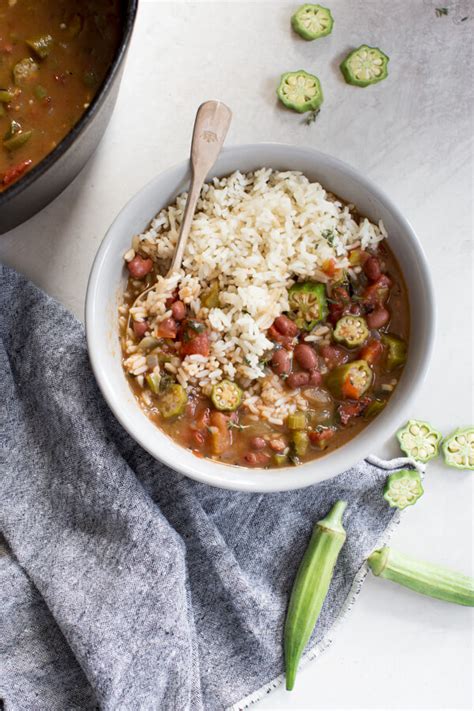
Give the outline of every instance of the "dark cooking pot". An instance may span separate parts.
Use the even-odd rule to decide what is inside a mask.
[[[78,122],[59,144],[37,165],[22,178],[0,194],[0,234],[25,221],[54,199],[77,175],[97,147],[110,119],[116,101],[125,59],[131,36],[137,10],[138,0],[123,0],[122,36],[115,56],[103,83],[90,105]]]

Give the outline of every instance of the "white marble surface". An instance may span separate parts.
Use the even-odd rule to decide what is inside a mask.
[[[195,109],[204,99],[221,98],[235,110],[228,142],[280,141],[315,146],[353,164],[374,179],[390,194],[417,230],[431,264],[438,297],[438,333],[436,350],[427,381],[413,408],[413,416],[428,419],[446,433],[456,425],[472,422],[472,145],[472,55],[468,52],[474,23],[474,3],[467,0],[328,0],[336,20],[332,36],[307,44],[291,33],[288,20],[297,2],[157,2],[143,0],[117,106],[107,134],[94,158],[64,194],[34,219],[0,238],[0,259],[16,267],[82,318],[86,283],[93,257],[106,229],[127,199],[155,174],[186,156]],[[427,599],[369,577],[354,608],[327,654],[301,671],[295,692],[276,691],[259,705],[263,709],[469,709],[473,708],[472,670],[473,656],[472,611]],[[429,466],[423,499],[405,517],[392,542],[401,549],[468,571],[473,561],[472,494],[473,474],[446,469],[438,462]],[[274,93],[280,72],[302,68],[320,75],[326,99],[316,123],[307,127],[300,116],[278,107]],[[347,50],[364,42],[382,47],[391,57],[389,80],[364,90],[344,85],[337,67]],[[447,6],[449,15],[437,18],[434,7]],[[377,454],[396,453],[393,441]]]

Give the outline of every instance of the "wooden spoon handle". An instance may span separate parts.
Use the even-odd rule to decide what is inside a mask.
[[[215,163],[220,152],[229,128],[232,116],[230,109],[220,101],[209,101],[202,104],[197,111],[193,133],[191,151],[192,179],[179,236],[174,255],[168,275],[172,274],[180,269],[186,245],[200,192],[207,175]]]

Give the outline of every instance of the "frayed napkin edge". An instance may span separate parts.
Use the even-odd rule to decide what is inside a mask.
[[[327,635],[303,655],[300,664],[300,668],[304,667],[311,661],[321,656],[330,646],[339,627],[343,623],[356,601],[369,570],[367,562],[364,562],[356,574],[354,580],[339,613]],[[237,702],[226,708],[225,711],[243,711],[264,698],[283,683],[285,679],[285,673],[280,675]],[[411,458],[401,457],[389,460],[383,460],[374,455],[370,455],[365,459],[368,463],[388,471],[399,469],[408,464],[419,471],[423,478],[426,469],[425,465]],[[400,521],[402,512],[397,509],[394,514],[390,523],[385,530],[383,535],[373,549],[387,545]]]

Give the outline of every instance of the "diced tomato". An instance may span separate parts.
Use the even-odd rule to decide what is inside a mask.
[[[358,356],[361,359],[372,365],[378,362],[383,352],[383,346],[381,342],[375,339],[372,339],[362,348]]]
[[[350,295],[344,287],[335,287],[332,292],[331,299],[329,306],[329,320],[332,325],[335,325],[342,315],[347,312],[351,305]]]
[[[187,341],[182,341],[180,351],[181,356],[198,354],[207,357],[209,354],[209,339],[207,333],[200,334],[195,335]]]
[[[9,168],[0,178],[0,190],[7,187],[14,182],[23,175],[32,164],[32,160],[25,160],[20,163],[16,165]]]
[[[195,446],[200,447],[204,444],[206,437],[204,433],[200,431],[192,431],[190,437],[191,444]]]
[[[344,426],[348,424],[350,420],[362,414],[362,413],[370,402],[370,398],[361,398],[358,402],[347,402],[340,405],[338,409],[338,413],[342,424]]]
[[[336,346],[326,345],[322,345],[319,350],[320,354],[323,358],[327,367],[331,370],[340,365],[346,363],[349,359],[349,355],[344,351]]]
[[[366,288],[363,293],[362,298],[364,305],[371,306],[383,305],[387,301],[392,283],[391,279],[383,273],[378,280]]]
[[[221,455],[232,446],[232,435],[228,425],[228,418],[221,412],[213,411],[210,416],[210,431],[213,455]]]
[[[164,338],[175,339],[177,335],[178,327],[176,321],[172,318],[167,318],[162,321],[158,324],[157,335],[160,338]]]
[[[336,268],[336,261],[332,258],[326,260],[325,261],[322,266],[322,271],[328,276],[333,278],[336,273],[337,269]]]
[[[350,375],[347,375],[343,383],[341,388],[343,396],[348,399],[358,399],[360,395],[359,389],[353,384],[351,380]]]
[[[329,441],[335,434],[335,430],[331,428],[326,428],[326,429],[311,431],[308,434],[311,444],[315,445],[321,449],[325,449],[328,445]]]
[[[191,426],[195,430],[202,430],[207,428],[209,424],[210,420],[210,415],[211,413],[210,408],[205,407],[196,413],[195,419]]]

